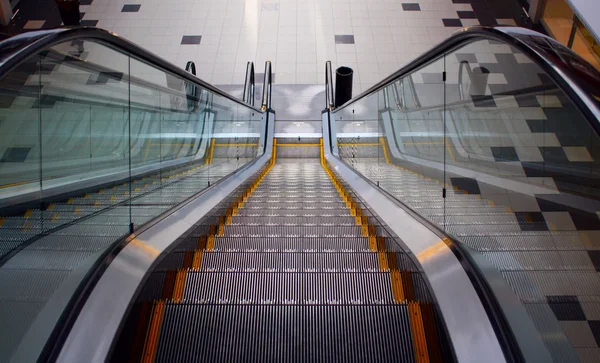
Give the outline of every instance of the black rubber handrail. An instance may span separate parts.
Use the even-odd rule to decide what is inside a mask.
[[[512,46],[527,56],[545,72],[548,76],[567,96],[584,116],[596,132],[600,135],[600,72],[578,55],[552,38],[528,29],[516,27],[477,27],[465,28],[456,32],[452,36],[419,57],[409,64],[336,109],[334,113],[343,110],[359,100],[374,94],[393,83],[442,58],[454,50],[476,40],[491,40]]]
[[[326,108],[331,111],[333,111],[335,107],[334,96],[333,82],[332,73],[332,68],[331,61],[327,61],[326,64],[325,72],[326,82]]]
[[[255,75],[254,64],[252,61],[248,61],[247,63],[245,81],[243,94],[242,101],[254,107],[255,87]]]
[[[55,45],[73,40],[93,40],[105,44],[117,51],[136,59],[155,66],[160,69],[176,75],[183,79],[231,101],[260,113],[264,112],[259,108],[251,106],[222,90],[198,78],[191,73],[167,61],[153,53],[113,33],[103,29],[92,27],[71,27],[23,33],[0,42],[0,79],[22,63],[41,52],[50,48]]]

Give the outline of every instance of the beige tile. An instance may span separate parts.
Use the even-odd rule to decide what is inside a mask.
[[[579,232],[581,238],[587,250],[600,250],[600,231],[583,231]]]
[[[552,231],[570,231],[577,230],[568,212],[543,212],[544,218],[545,219],[549,229]]]
[[[45,21],[46,20],[30,20],[29,19],[23,28],[24,29],[39,29],[44,25]]]
[[[593,161],[593,160],[587,148],[583,146],[579,147],[563,147],[563,149],[569,161],[576,162],[589,162]]]

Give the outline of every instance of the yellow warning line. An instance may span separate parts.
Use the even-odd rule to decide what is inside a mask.
[[[403,142],[403,144],[408,145],[442,145],[445,143],[443,142]]]
[[[303,147],[318,147],[321,145],[319,144],[314,143],[308,144],[295,144],[287,143],[283,143],[281,144],[277,144],[278,147],[294,147],[298,146]]]
[[[330,169],[324,156],[324,151],[321,139],[321,164],[327,173],[338,192],[344,201],[352,216],[355,216],[355,222],[357,226],[361,226],[363,236],[368,238],[370,250],[377,253],[380,268],[381,272],[390,272],[390,282],[395,303],[405,303],[408,301],[414,301],[414,289],[410,271],[401,271],[398,266],[397,255],[395,252],[387,252],[385,237],[377,235],[376,226],[369,223],[369,219],[357,205],[351,196]],[[385,138],[380,138],[380,143],[385,147]]]
[[[31,180],[29,181],[24,181],[12,183],[8,184],[0,185],[0,189],[12,187],[26,184],[30,183],[39,182],[39,180]]]
[[[213,146],[218,147],[232,147],[236,146],[243,147],[256,147],[260,145],[258,144],[245,143],[241,144],[216,144]]]
[[[145,363],[149,363],[153,362],[156,354],[157,346],[161,328],[164,313],[165,303],[161,301],[154,304],[151,315],[151,320],[146,338],[141,362]]]
[[[194,252],[194,253],[192,265],[192,269],[198,270],[201,268],[202,264],[203,252],[205,251],[199,250],[195,251]]]
[[[451,147],[450,146],[448,142],[448,139],[446,138],[445,146],[448,152],[450,157],[453,162],[456,162],[456,160]]]
[[[383,148],[384,156],[385,159],[387,164],[391,164],[391,160],[389,156],[389,151],[387,146],[387,142],[385,138],[384,137],[380,137],[379,139],[381,147]]]
[[[275,138],[273,141],[273,146],[272,155],[268,165],[251,185],[239,196],[237,201],[233,202],[232,207],[228,208],[224,216],[220,216],[218,224],[209,226],[209,232],[207,236],[200,237],[198,244],[197,254],[194,254],[192,265],[192,268],[199,269],[202,263],[203,251],[210,251],[214,249],[216,238],[224,236],[226,226],[231,224],[234,216],[238,215],[239,209],[243,207],[252,193],[253,193],[275,164],[276,162],[276,151],[277,143]],[[213,159],[211,155],[209,159]]]
[[[187,273],[185,269],[181,269],[177,271],[177,272],[174,289],[173,290],[173,300],[176,302],[180,302],[183,297],[184,292]]]
[[[425,332],[421,310],[419,303],[412,302],[408,304],[409,312],[409,316],[412,333],[412,336],[415,350],[416,362],[419,363],[430,363]]]
[[[214,138],[212,138],[210,144],[210,146],[208,154],[206,159],[205,164],[212,164],[212,161],[214,153],[214,148],[216,143],[216,139]]]
[[[363,144],[357,143],[337,143],[338,147],[350,147],[371,146],[369,147],[375,146],[379,146],[379,143],[361,143]]]

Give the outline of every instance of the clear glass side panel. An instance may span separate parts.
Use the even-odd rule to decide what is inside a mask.
[[[41,170],[42,200],[39,224],[44,231],[50,231],[92,214],[127,203],[128,195],[119,191],[97,193],[102,186],[118,180],[126,183],[129,176],[129,106],[128,57],[99,43],[84,41],[73,41],[56,45],[41,54],[41,97],[40,102],[41,128]],[[105,234],[117,238],[125,235],[129,232],[130,213],[126,210],[108,221],[93,217],[85,223],[103,230]],[[60,233],[70,236],[77,236],[72,226]],[[65,204],[65,194],[69,194]]]
[[[112,247],[130,233],[223,177],[253,161],[259,154],[260,135],[264,135],[265,119],[264,115],[154,66],[132,58],[127,54],[99,42],[76,40],[56,45],[21,65],[0,80],[0,227],[0,361],[35,362],[69,302],[91,268]]]
[[[30,201],[29,207],[38,205],[41,197],[40,170],[40,79],[41,75],[39,57],[34,57],[19,66],[0,80],[0,143],[1,147],[0,166],[0,230],[0,261],[29,238],[39,232],[39,228],[27,231],[23,230],[26,222],[23,209],[13,207],[21,201]]]
[[[525,307],[555,362],[574,362],[589,356],[590,350],[581,345],[585,335],[592,343],[600,309],[600,256],[597,252],[600,247],[600,139],[595,129],[599,120],[586,120],[569,99],[531,59],[509,45],[486,40],[470,43],[390,85],[385,89],[333,114],[340,156],[345,162],[466,246],[481,253],[496,267]],[[369,139],[367,124],[373,124],[378,137]],[[442,200],[442,190],[445,186],[447,196]]]
[[[444,87],[442,75],[444,68],[443,58],[371,95],[358,101],[334,114],[335,128],[340,158],[385,190],[411,206],[416,206],[411,197],[418,197],[416,201],[425,203],[429,210],[435,211],[434,215],[443,221],[444,200],[442,195],[445,152],[443,118]],[[438,183],[432,180],[437,177]],[[416,160],[424,162],[416,164]]]
[[[462,242],[485,255],[499,270],[525,306],[555,361],[566,362],[584,358],[590,352],[581,348],[581,336],[597,328],[587,322],[598,318],[594,313],[600,306],[600,282],[598,253],[600,226],[600,139],[592,126],[597,120],[586,120],[569,99],[532,60],[511,46],[491,41],[476,41],[446,56],[447,85],[446,124],[449,148],[454,156],[446,159],[447,181],[452,187],[446,208],[447,231],[458,237]]]
[[[262,115],[241,105],[236,104],[221,96],[215,95],[212,99],[210,111],[208,117],[210,121],[207,132],[210,136],[208,154],[210,159],[208,164],[209,174],[209,179],[212,183],[240,167],[259,155],[262,151],[259,146],[260,142],[261,129],[263,123]]]
[[[331,140],[337,143],[338,150],[340,158],[361,172],[369,175],[375,180],[380,180],[383,176],[382,164],[385,163],[383,150],[381,146],[381,111],[385,109],[385,98],[383,92],[381,92],[362,99],[334,114],[334,122],[336,129],[336,140]]]

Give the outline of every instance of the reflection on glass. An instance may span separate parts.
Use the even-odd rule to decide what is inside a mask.
[[[545,0],[543,16],[541,20],[552,37],[575,51],[579,55],[595,67],[600,70],[600,48],[597,42],[592,35],[581,22],[580,20],[575,21],[575,14],[566,0]]]
[[[531,59],[511,46],[493,40],[481,40],[469,43],[371,95],[333,113],[340,157],[349,165],[465,245],[481,252],[499,269],[508,284],[525,305],[555,361],[577,361],[576,347],[570,346],[574,333],[561,328],[549,302],[549,296],[572,296],[580,302],[600,298],[600,281],[586,250],[597,238],[600,228],[600,139],[590,123],[598,120],[586,120],[569,99]],[[583,259],[575,261],[575,254]]]
[[[49,337],[70,297],[84,280],[86,274],[74,271],[87,269],[112,246],[147,222],[252,161],[264,151],[259,148],[266,124],[265,115],[155,66],[141,61],[100,42],[75,40],[56,45],[23,63],[0,80],[1,101],[0,116],[1,141],[0,178],[0,338],[0,361],[35,361],[42,349],[43,336]]]

